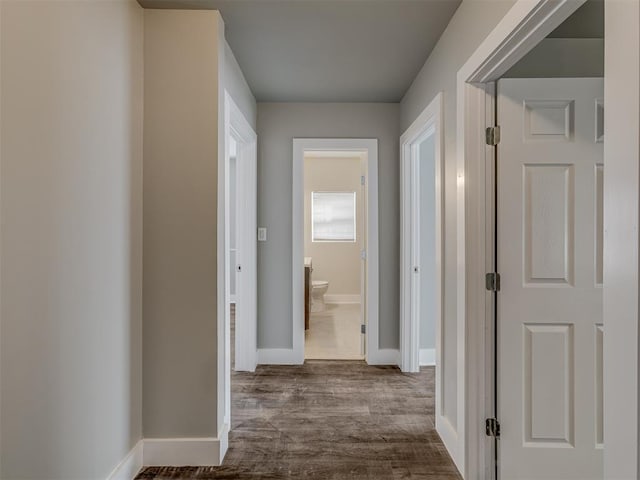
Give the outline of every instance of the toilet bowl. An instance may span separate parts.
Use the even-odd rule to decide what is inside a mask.
[[[324,300],[324,296],[328,289],[329,283],[328,281],[320,280],[312,280],[312,291],[311,312],[319,312],[324,311],[326,307]]]

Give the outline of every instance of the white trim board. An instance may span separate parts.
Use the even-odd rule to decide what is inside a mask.
[[[265,348],[263,349],[258,349],[257,355],[259,365],[297,365],[302,364],[297,357],[297,352],[290,348]]]
[[[400,360],[400,353],[398,349],[378,349],[375,353],[370,351],[367,357],[367,363],[370,365],[386,365],[399,366]]]
[[[518,0],[515,4],[470,57],[457,74],[457,128],[456,132],[457,152],[457,360],[457,428],[452,456],[464,478],[494,478],[494,443],[484,433],[484,419],[493,416],[493,355],[492,322],[495,305],[493,295],[485,290],[484,273],[493,270],[493,215],[489,192],[493,185],[487,183],[493,152],[484,142],[484,128],[493,124],[493,81],[497,80],[511,67],[583,4],[587,0]]]
[[[125,457],[111,473],[106,480],[133,480],[143,467],[143,445],[144,441],[140,439]]]
[[[217,466],[221,464],[228,447],[228,439],[229,427],[225,423],[218,437],[172,438],[143,439],[143,466]]]
[[[218,437],[172,438],[151,438],[141,439],[105,480],[133,480],[144,467],[157,466],[220,466],[228,448],[228,441],[229,425],[224,424]]]
[[[389,358],[386,354],[381,354],[379,344],[379,269],[378,228],[378,139],[338,139],[316,138],[293,138],[292,200],[292,321],[293,343],[288,361],[293,364],[302,364],[304,360],[304,344],[305,340],[304,319],[304,228],[304,192],[303,188],[304,172],[304,153],[334,151],[352,152],[356,154],[366,154],[366,212],[367,218],[366,253],[367,269],[365,305],[367,327],[366,342],[366,361],[370,364],[390,364],[397,365],[397,354],[391,363],[381,363],[381,360]]]
[[[324,302],[327,304],[361,304],[361,296],[358,294],[324,294]]]
[[[436,366],[436,348],[427,348],[425,349],[419,349],[419,366]]]

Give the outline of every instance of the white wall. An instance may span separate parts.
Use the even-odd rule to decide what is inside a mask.
[[[345,158],[323,158],[305,157],[304,168],[304,180],[305,184],[304,193],[304,230],[305,257],[312,257],[313,265],[312,279],[329,281],[329,288],[326,295],[361,295],[361,266],[360,251],[363,246],[364,225],[363,218],[363,198],[360,180],[362,171],[362,161],[359,157]],[[320,192],[339,191],[356,193],[356,242],[312,242],[311,233],[311,195],[313,191]]]
[[[1,62],[0,195],[1,395],[1,478],[79,479],[105,479],[141,437],[141,349],[142,67],[143,11],[134,0],[91,2],[78,0],[4,1],[0,2]]]
[[[356,103],[343,104],[311,103],[258,103],[258,224],[268,228],[268,241],[258,243],[258,348],[292,348],[292,342],[292,164],[292,138],[377,138],[379,142],[379,216],[380,228],[379,249],[380,271],[380,316],[379,331],[381,348],[397,349],[399,341],[399,139],[399,105]]]
[[[464,0],[460,6],[426,62],[401,102],[400,114],[402,131],[406,130],[413,121],[426,107],[439,92],[444,92],[444,129],[445,141],[443,146],[445,158],[444,177],[444,236],[443,240],[444,260],[444,299],[443,308],[444,322],[443,329],[444,355],[442,366],[444,379],[443,406],[444,414],[454,427],[457,423],[456,401],[457,397],[457,370],[456,294],[457,290],[456,265],[456,76],[459,69],[515,2],[515,0]]]
[[[189,10],[148,10],[144,11],[145,29],[145,46],[144,198],[144,437],[217,437],[222,407],[217,386],[218,365],[217,358],[217,180],[222,107],[221,93],[224,46],[222,21],[217,11]]]

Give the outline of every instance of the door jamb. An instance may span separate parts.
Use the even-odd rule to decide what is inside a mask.
[[[457,282],[457,335],[458,369],[457,426],[458,444],[452,455],[464,478],[495,478],[495,461],[491,444],[485,435],[484,420],[492,415],[494,400],[493,384],[492,343],[488,343],[487,334],[493,327],[494,298],[485,288],[484,275],[493,267],[494,245],[493,233],[495,224],[490,199],[492,185],[490,163],[494,153],[486,147],[484,133],[492,114],[489,110],[495,100],[492,83],[498,79],[511,67],[583,4],[587,0],[518,0],[457,73]]]
[[[303,184],[304,152],[309,151],[343,151],[366,152],[366,197],[367,233],[366,250],[367,272],[365,308],[367,319],[366,346],[366,360],[368,364],[397,364],[397,350],[392,358],[379,348],[378,338],[379,334],[379,292],[378,211],[378,139],[334,139],[312,138],[293,138],[292,206],[292,314],[293,330],[292,349],[288,355],[283,356],[280,363],[300,364],[304,363],[304,344],[305,340],[304,319],[304,270],[303,266],[304,246],[303,230],[304,224],[304,191]]]

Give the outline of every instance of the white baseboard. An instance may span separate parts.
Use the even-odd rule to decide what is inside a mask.
[[[229,435],[230,425],[227,419],[221,430],[219,434],[219,454],[220,463],[221,465],[227,452],[229,444]]]
[[[436,414],[436,430],[440,437],[445,447],[455,464],[457,468],[461,470],[461,460],[459,453],[458,445],[459,445],[457,432],[448,420],[448,419],[443,416]]]
[[[143,467],[143,440],[140,440],[111,473],[107,478],[107,480],[133,480]]]
[[[367,356],[367,363],[370,365],[391,365],[398,366],[400,363],[400,354],[399,350],[395,349],[378,349],[377,351],[371,350]]]
[[[361,296],[358,294],[325,294],[324,297],[324,302],[328,304],[361,304]]]
[[[430,348],[428,349],[420,349],[419,354],[419,366],[435,366],[436,360],[436,353],[435,348]]]
[[[304,363],[304,358],[301,358],[297,351],[290,349],[278,349],[276,348],[272,349],[266,348],[268,349],[258,349],[257,356],[259,365],[300,365]]]
[[[225,425],[217,438],[212,437],[198,438],[172,438],[144,439],[143,460],[144,466],[217,466],[221,464],[228,447],[228,425]]]

